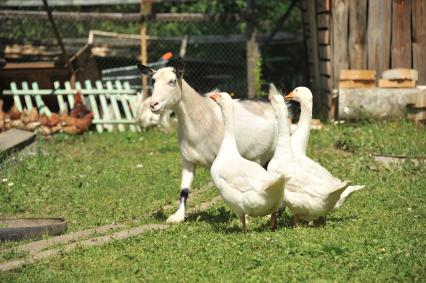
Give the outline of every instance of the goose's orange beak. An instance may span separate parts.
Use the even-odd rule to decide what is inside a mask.
[[[208,97],[212,99],[212,100],[216,102],[220,95],[219,93],[214,93]]]
[[[284,97],[285,101],[289,101],[293,100],[294,96],[293,92],[290,92],[289,94]]]

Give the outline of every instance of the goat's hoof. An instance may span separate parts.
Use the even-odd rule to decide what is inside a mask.
[[[175,214],[171,215],[166,221],[168,223],[180,223],[184,221],[185,217],[185,212],[180,210],[178,210]]]

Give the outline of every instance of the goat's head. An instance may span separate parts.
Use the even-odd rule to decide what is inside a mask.
[[[159,113],[166,109],[171,109],[181,100],[182,94],[182,79],[184,70],[184,66],[182,60],[177,60],[170,64],[172,66],[162,68],[156,71],[148,67],[138,63],[138,67],[142,74],[152,77],[153,83],[153,89],[150,106],[150,110],[154,113],[158,114]]]

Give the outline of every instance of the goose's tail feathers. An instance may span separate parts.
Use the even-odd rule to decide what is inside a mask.
[[[344,190],[339,199],[333,208],[332,211],[335,211],[339,209],[351,195],[354,192],[365,188],[365,185],[356,185],[352,186],[349,186]]]
[[[283,175],[276,178],[275,178],[269,182],[266,183],[263,189],[269,193],[273,193],[282,190],[280,191],[284,191],[285,181],[286,183],[286,179]]]

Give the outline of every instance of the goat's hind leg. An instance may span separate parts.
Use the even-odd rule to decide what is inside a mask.
[[[195,173],[195,164],[188,161],[182,159],[182,164],[183,166],[181,183],[180,200],[179,207],[176,212],[167,219],[166,223],[179,223],[183,222],[185,218],[186,202],[189,196],[190,187],[191,187]]]

